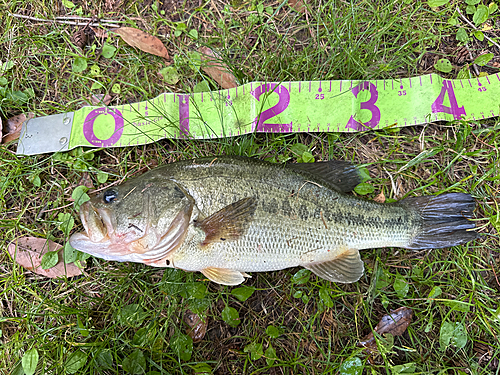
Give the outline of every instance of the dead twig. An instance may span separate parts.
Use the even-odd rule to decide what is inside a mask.
[[[118,28],[121,26],[115,23],[110,22],[120,22],[116,21],[100,20],[99,22],[90,23],[86,22],[78,22],[62,20],[57,18],[52,20],[22,15],[9,13],[10,16],[17,18],[27,19],[29,20],[41,22],[55,23],[72,25],[77,26],[85,26],[89,25],[95,27],[102,26],[102,23],[105,23],[105,26]]]

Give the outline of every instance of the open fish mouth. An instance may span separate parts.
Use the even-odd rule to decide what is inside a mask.
[[[115,220],[110,211],[106,208],[95,208],[90,201],[81,205],[80,210],[80,216],[84,228],[84,232],[76,233],[71,236],[69,241],[72,247],[78,250],[106,260],[121,261],[128,261],[141,262],[146,255],[142,246],[142,240],[145,236],[138,237],[134,235],[117,233],[115,230]]]
[[[85,202],[80,209],[80,217],[88,238],[93,242],[100,243],[105,242],[110,240],[110,235],[112,235],[114,231],[110,214],[107,209],[97,209],[89,202]]]
[[[70,238],[70,243],[72,247],[83,252],[109,260],[115,260],[123,255],[123,248],[113,249],[114,230],[113,223],[109,210],[102,208],[95,208],[90,202],[86,202],[80,206],[80,217],[85,231],[73,234]]]

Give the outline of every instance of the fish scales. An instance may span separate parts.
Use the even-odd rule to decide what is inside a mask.
[[[212,264],[217,267],[231,267],[249,272],[274,270],[277,262],[285,262],[287,267],[298,266],[309,253],[314,261],[319,254],[331,252],[341,246],[353,247],[359,250],[376,247],[406,245],[414,234],[408,227],[409,220],[419,221],[415,214],[413,218],[403,208],[392,205],[385,205],[345,196],[330,188],[328,183],[311,176],[305,176],[279,165],[271,167],[250,160],[235,165],[212,162],[214,159],[205,161],[206,167],[199,168],[195,176],[189,174],[182,164],[176,166],[179,170],[170,171],[165,167],[165,173],[174,175],[176,181],[183,185],[197,203],[199,209],[209,217],[229,204],[249,196],[257,197],[257,209],[245,236],[235,241],[226,243],[215,243],[200,257],[197,245],[204,233],[192,234],[193,240],[181,247],[173,260],[174,265],[183,269],[194,270]],[[196,264],[191,260],[196,255]]]
[[[357,172],[349,163],[333,161],[307,165],[279,165],[248,158],[224,157],[213,157],[173,163],[152,170],[117,187],[110,188],[81,206],[81,218],[86,232],[72,235],[70,242],[76,249],[110,260],[142,262],[153,266],[178,268],[190,271],[199,271],[212,281],[228,285],[235,285],[243,282],[247,272],[272,271],[300,265],[331,281],[350,282],[358,280],[364,269],[358,250],[388,246],[415,249],[452,246],[475,239],[474,223],[469,221],[476,203],[468,194],[450,193],[434,197],[413,197],[395,203],[383,204],[362,199],[345,193],[353,188],[359,180]]]

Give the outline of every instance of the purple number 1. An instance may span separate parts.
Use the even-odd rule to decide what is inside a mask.
[[[273,92],[279,94],[279,100],[277,104],[261,113],[260,115],[255,118],[252,130],[260,132],[292,132],[292,121],[288,124],[270,124],[264,122],[278,115],[284,111],[288,106],[290,102],[290,95],[288,90],[284,86],[273,83],[268,83],[258,87],[250,93],[259,101],[262,94],[266,92]]]
[[[363,82],[355,87],[351,90],[356,99],[361,89],[362,90],[369,90],[370,94],[370,100],[360,103],[360,109],[365,109],[370,111],[372,115],[371,119],[365,123],[361,123],[355,120],[352,115],[347,123],[346,128],[350,128],[359,131],[364,131],[369,129],[364,125],[368,125],[371,129],[372,128],[376,127],[380,121],[381,115],[380,109],[375,105],[378,98],[378,92],[376,86],[369,82]]]

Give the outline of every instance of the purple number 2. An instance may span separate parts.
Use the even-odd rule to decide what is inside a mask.
[[[264,132],[292,132],[292,121],[288,124],[270,124],[264,122],[278,115],[284,111],[288,106],[290,102],[290,95],[288,90],[284,86],[273,83],[268,83],[258,87],[250,93],[259,101],[262,94],[266,92],[273,92],[279,94],[279,100],[277,104],[261,113],[255,118],[252,129],[253,131]]]
[[[370,94],[370,100],[360,103],[360,109],[365,109],[370,111],[372,115],[371,119],[365,123],[361,123],[355,120],[352,115],[347,123],[346,128],[350,128],[359,131],[364,131],[370,129],[365,126],[366,125],[372,128],[376,127],[380,121],[381,115],[380,109],[375,105],[378,98],[378,92],[376,86],[369,82],[363,82],[355,86],[352,90],[353,95],[357,98],[360,90],[369,90]]]

